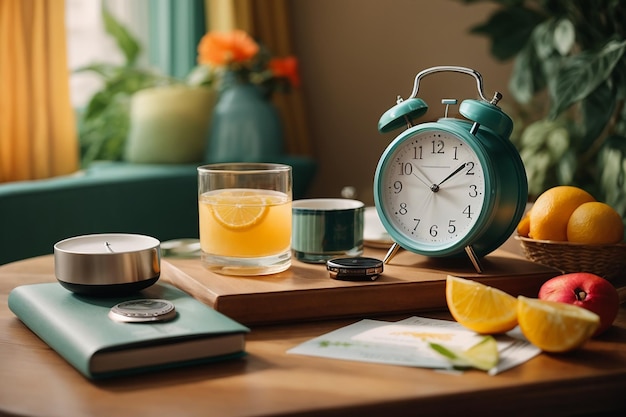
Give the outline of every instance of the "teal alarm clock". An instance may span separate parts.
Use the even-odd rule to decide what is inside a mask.
[[[502,96],[498,91],[490,100],[484,97],[482,75],[473,69],[454,66],[440,66],[423,70],[415,77],[413,91],[408,99],[398,98],[396,105],[384,113],[379,120],[378,129],[382,134],[407,126],[385,149],[377,165],[374,180],[374,198],[377,211],[383,225],[394,242],[385,259],[388,263],[399,248],[430,257],[457,257],[467,255],[478,272],[483,272],[479,260],[502,245],[514,231],[524,212],[528,195],[528,186],[524,166],[517,150],[510,140],[513,124],[512,119],[497,106]],[[426,113],[429,107],[417,96],[420,82],[424,77],[437,72],[452,72],[470,75],[475,79],[480,99],[465,99],[460,103],[458,112],[465,118],[461,119],[448,117],[449,106],[458,104],[456,99],[442,99],[445,109],[444,118],[415,125],[413,121]]]

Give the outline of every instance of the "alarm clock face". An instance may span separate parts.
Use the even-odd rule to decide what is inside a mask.
[[[475,145],[463,140],[461,136],[445,130],[427,128],[402,134],[387,150],[380,162],[376,174],[377,191],[376,202],[380,217],[393,239],[401,245],[417,252],[432,255],[447,255],[461,251],[475,236],[485,218],[482,214],[487,208],[488,190],[492,189],[486,170],[486,162],[481,152],[476,152]]]

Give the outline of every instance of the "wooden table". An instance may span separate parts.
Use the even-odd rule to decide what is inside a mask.
[[[386,416],[417,415],[474,415],[479,411],[492,415],[599,415],[623,415],[626,410],[626,307],[622,307],[615,325],[601,338],[588,342],[583,349],[564,355],[543,354],[518,367],[493,377],[476,370],[454,375],[423,369],[344,361],[286,354],[287,350],[309,339],[357,320],[345,319],[254,327],[247,340],[248,355],[245,359],[92,383],[83,377],[23,325],[7,308],[7,295],[17,285],[54,281],[52,256],[46,256],[0,266],[0,415],[41,416],[134,416],[262,416],[277,415],[320,416],[377,415]],[[424,316],[446,318],[446,313],[419,313]]]

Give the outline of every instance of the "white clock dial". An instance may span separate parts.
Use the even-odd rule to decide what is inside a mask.
[[[426,245],[443,245],[456,243],[468,234],[481,216],[485,200],[485,176],[482,165],[476,153],[467,143],[450,133],[438,130],[426,130],[409,137],[393,151],[382,177],[382,201],[387,217],[395,229],[412,241],[420,242]]]

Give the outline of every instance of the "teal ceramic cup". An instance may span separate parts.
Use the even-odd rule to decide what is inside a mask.
[[[360,256],[363,252],[364,203],[360,201],[347,199],[321,198],[323,199],[305,199],[292,201],[292,251],[295,259],[310,263],[324,263],[329,259],[341,256]]]

